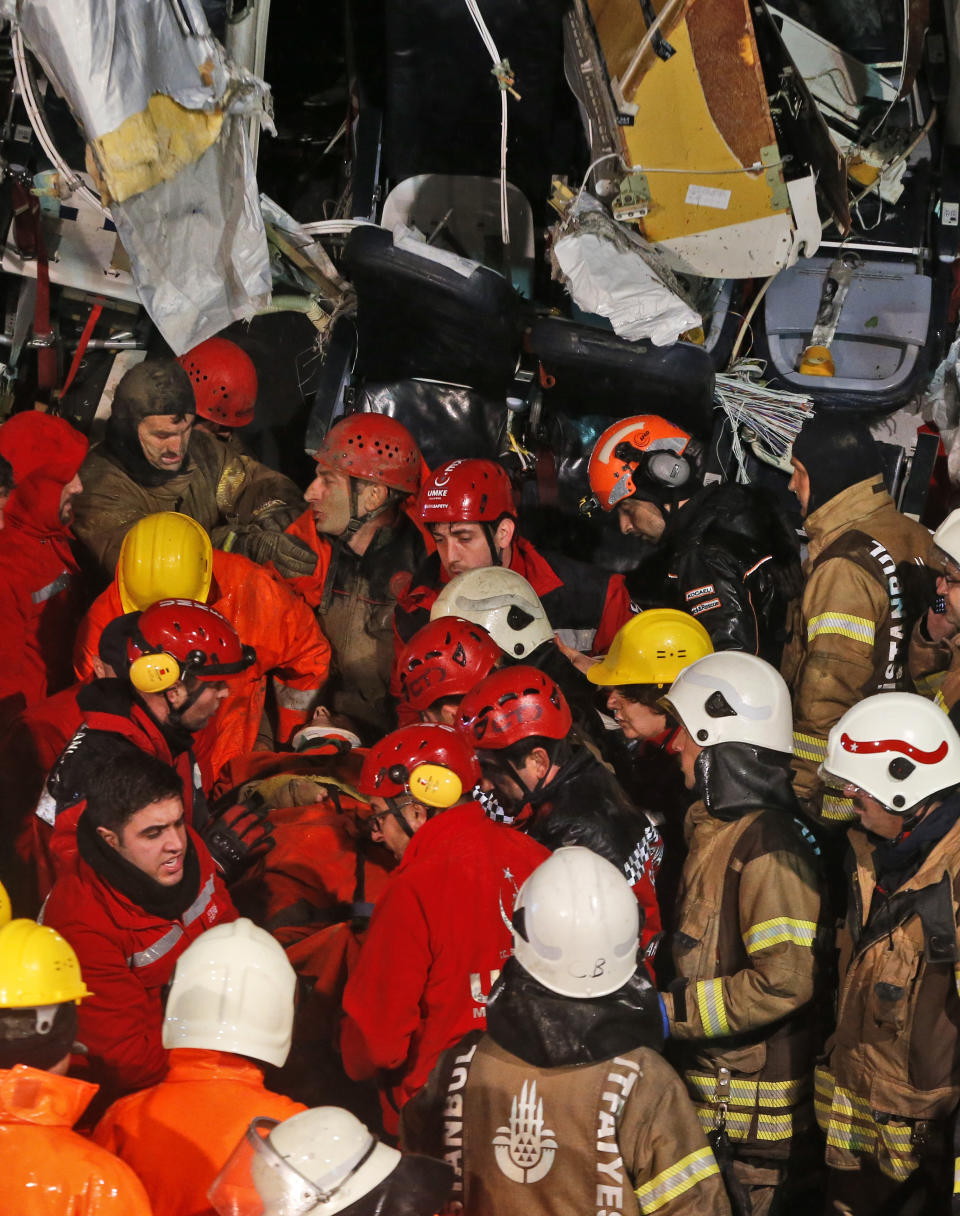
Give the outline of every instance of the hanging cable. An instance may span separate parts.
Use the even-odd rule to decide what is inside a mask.
[[[466,7],[478,31],[493,64],[491,71],[497,80],[500,89],[501,111],[500,178],[500,192],[501,238],[504,249],[509,249],[510,239],[507,181],[507,145],[508,121],[507,92],[519,101],[520,96],[514,88],[515,79],[508,60],[502,58],[475,0],[465,0]]]

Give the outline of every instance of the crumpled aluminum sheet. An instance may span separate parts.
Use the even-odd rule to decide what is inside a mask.
[[[145,108],[152,93],[165,93],[187,109],[225,109],[226,117],[218,140],[196,161],[173,178],[109,208],[131,262],[132,273],[141,301],[168,344],[179,354],[240,318],[250,318],[270,301],[271,273],[255,174],[241,115],[252,115],[272,131],[268,85],[230,61],[211,33],[198,0],[0,0],[0,14],[16,24],[57,91],[65,98],[88,139],[102,137]]]

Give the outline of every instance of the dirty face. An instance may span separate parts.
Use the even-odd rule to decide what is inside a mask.
[[[620,502],[616,508],[620,530],[623,535],[634,535],[653,542],[660,541],[666,526],[666,521],[662,511],[657,505],[649,501],[630,498]]]
[[[59,521],[64,526],[68,526],[73,523],[74,513],[74,500],[82,492],[83,486],[78,473],[62,488],[59,504]],[[2,504],[0,504],[0,527],[2,527]]]
[[[810,480],[808,472],[804,465],[793,456],[791,460],[793,472],[788,484],[788,488],[798,499],[800,506],[801,517],[806,518],[809,509],[810,493]]]
[[[310,506],[318,533],[339,537],[346,530],[351,518],[350,478],[345,474],[318,463],[315,477],[306,490],[305,499]]]
[[[194,423],[193,415],[149,415],[138,424],[138,436],[144,456],[150,465],[164,472],[175,472],[180,469],[185,459]]]

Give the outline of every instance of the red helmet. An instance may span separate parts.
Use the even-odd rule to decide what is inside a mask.
[[[483,628],[461,618],[448,616],[435,619],[423,627],[412,637],[400,656],[399,666],[402,697],[409,706],[418,712],[428,709],[437,699],[464,696],[490,673],[502,654],[500,648]]]
[[[421,483],[422,459],[418,446],[407,429],[391,416],[375,413],[358,413],[340,419],[331,427],[315,457],[318,463],[349,476],[375,482],[408,494],[416,493]]]
[[[235,629],[221,614],[201,602],[185,599],[160,600],[140,614],[134,637],[127,643],[127,655],[131,661],[130,680],[140,692],[159,692],[171,687],[189,674],[207,680],[218,680],[246,669],[255,662],[256,656],[253,647],[242,645]]]
[[[479,762],[468,740],[451,726],[429,723],[411,725],[398,729],[370,748],[365,758],[358,786],[359,792],[367,797],[376,796],[388,799],[408,793],[427,806],[451,807],[461,796],[479,783],[481,776]]]
[[[572,718],[567,702],[555,682],[538,669],[524,665],[516,665],[494,671],[463,699],[458,711],[457,726],[476,747],[486,750],[500,750],[529,737],[542,737],[559,740],[566,737],[572,727]]]
[[[623,419],[606,429],[599,438],[590,457],[588,472],[590,488],[604,511],[611,511],[621,501],[644,489],[656,491],[654,496],[667,498],[670,492],[688,483],[692,475],[689,462],[680,458],[690,441],[691,436],[662,417],[641,415]]]
[[[254,408],[258,390],[258,380],[254,364],[246,352],[233,342],[221,337],[214,337],[201,343],[177,359],[190,378],[193,387],[198,415],[217,424],[232,427],[244,427],[254,419]]]
[[[425,481],[420,494],[419,510],[423,523],[494,522],[506,515],[515,518],[517,513],[509,476],[504,468],[493,461],[481,459],[458,459],[446,463],[433,472]]]

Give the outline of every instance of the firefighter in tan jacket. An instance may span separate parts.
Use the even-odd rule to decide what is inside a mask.
[[[686,815],[687,854],[680,886],[672,950],[678,977],[662,995],[669,1026],[671,1057],[680,1070],[740,1209],[761,1216],[777,1201],[783,1211],[799,1211],[813,1186],[818,1152],[813,1139],[812,1074],[815,1051],[816,948],[822,935],[819,865],[791,785],[791,715],[788,689],[776,669],[755,656],[731,651],[707,656],[681,671],[663,702],[681,725],[673,744],[688,787],[700,796]]]
[[[469,1216],[550,1216],[562,1212],[606,1216],[656,1213],[660,1216],[727,1216],[730,1210],[716,1162],[680,1080],[658,1054],[663,1032],[657,996],[638,963],[639,908],[628,882],[613,864],[582,846],[558,848],[524,883],[513,906],[513,949],[487,1003],[487,1033],[474,1032],[441,1056],[426,1086],[403,1108],[402,1138],[405,1149],[444,1158],[456,1168],[454,1195]]]
[[[830,733],[823,773],[851,797],[859,822],[849,833],[847,920],[840,937],[840,981],[835,1030],[816,1078],[817,1117],[827,1139],[828,1210],[860,1216],[881,1212],[948,1213],[960,1167],[951,1144],[960,1098],[960,823],[960,738],[946,716],[932,703],[913,693],[869,697],[846,713]]]
[[[825,756],[827,734],[844,712],[864,696],[881,691],[913,691],[907,667],[910,609],[915,598],[932,597],[932,579],[926,591],[919,587],[929,579],[923,569],[931,554],[928,529],[899,513],[884,486],[880,454],[866,427],[819,413],[805,424],[793,446],[791,489],[799,500],[809,543],[801,599],[792,605],[788,616],[789,636],[780,668],[793,693],[795,790],[809,816],[835,826],[855,818],[849,800],[824,791],[817,769]]]
[[[909,667],[917,692],[932,699],[949,715],[960,698],[960,509],[956,509],[942,522],[932,536],[933,566],[936,577],[936,603],[915,623],[911,636],[909,654]]]

